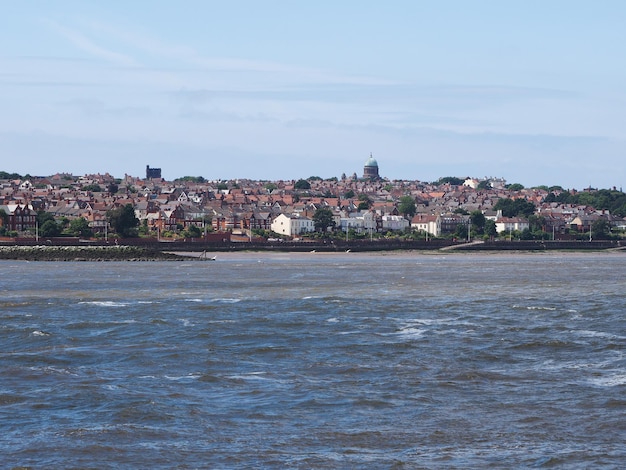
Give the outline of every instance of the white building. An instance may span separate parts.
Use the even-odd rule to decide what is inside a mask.
[[[313,232],[315,228],[313,220],[307,217],[297,216],[293,215],[289,216],[284,214],[280,214],[271,222],[271,230],[276,233],[293,237],[304,233]]]
[[[474,178],[466,178],[463,184],[463,186],[469,187],[473,189],[476,189],[478,186],[480,182],[480,181]]]
[[[495,223],[496,227],[496,231],[499,233],[505,232],[506,233],[513,231],[522,231],[529,228],[529,224],[528,220],[515,217],[513,218],[502,217],[497,219]]]
[[[353,230],[359,233],[364,232],[377,231],[377,214],[372,211],[361,211],[363,212],[353,213],[340,217],[339,224],[337,225],[341,231],[345,232],[349,230]]]
[[[411,228],[414,230],[422,231],[430,234],[434,236],[440,236],[442,231],[441,228],[441,219],[438,215],[416,214],[413,218],[411,222]]]
[[[382,226],[383,230],[398,231],[402,231],[410,226],[410,222],[405,218],[401,216],[397,215],[383,215],[382,218]]]
[[[363,216],[354,215],[350,215],[346,217],[341,217],[339,226],[341,231],[346,232],[350,230],[353,230],[357,232],[361,232],[364,227],[364,223]]]

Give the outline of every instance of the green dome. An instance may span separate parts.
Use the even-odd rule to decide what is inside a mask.
[[[367,167],[378,167],[378,163],[377,162],[373,157],[371,154],[364,166]]]

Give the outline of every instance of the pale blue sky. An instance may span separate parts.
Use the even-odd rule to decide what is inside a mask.
[[[211,178],[295,179],[314,175],[325,177],[360,174],[370,151],[379,162],[382,177],[432,181],[444,176],[500,177],[529,186],[544,184],[570,188],[626,186],[626,1],[529,0],[353,1],[222,0],[140,1],[3,1],[0,26],[0,170],[41,175],[58,172],[144,175],[146,165],[162,168],[165,179],[189,175]]]

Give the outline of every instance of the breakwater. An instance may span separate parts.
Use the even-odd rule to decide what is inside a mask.
[[[37,245],[33,246],[0,246],[0,259],[36,261],[160,261],[184,259],[184,256],[164,252],[160,250],[142,247],[132,246],[48,246]]]

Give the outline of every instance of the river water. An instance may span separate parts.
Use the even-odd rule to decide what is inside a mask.
[[[0,336],[0,468],[294,468],[622,468],[626,462],[626,253],[459,254],[351,254],[220,254],[211,262],[39,262],[1,261]]]

